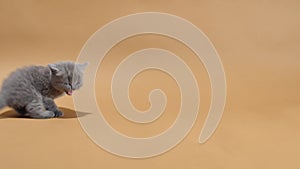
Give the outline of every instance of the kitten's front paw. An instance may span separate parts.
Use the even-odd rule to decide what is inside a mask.
[[[59,110],[55,110],[57,111],[54,111],[55,115],[55,117],[61,117],[65,114],[61,111]]]

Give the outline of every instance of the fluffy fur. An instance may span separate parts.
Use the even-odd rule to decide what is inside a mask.
[[[57,62],[59,63],[50,64],[47,66],[32,66],[21,68],[10,74],[8,78],[3,82],[2,89],[0,93],[0,109],[6,106],[8,106],[14,109],[19,113],[25,116],[33,118],[47,118],[58,117],[63,116],[63,112],[59,110],[54,101],[54,99],[66,93],[66,94],[71,95],[74,90],[78,90],[83,84],[82,77],[83,79],[83,72],[86,67],[89,64],[87,63],[80,64],[71,62]]]

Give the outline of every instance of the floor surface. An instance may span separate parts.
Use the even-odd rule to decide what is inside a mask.
[[[160,119],[150,124],[135,124],[124,119],[115,109],[110,92],[110,85],[113,72],[121,60],[133,52],[144,48],[157,47],[169,50],[181,57],[190,67],[198,81],[201,97],[199,115],[191,131],[183,141],[167,153],[147,159],[131,159],[117,156],[109,153],[97,146],[82,129],[75,112],[72,97],[66,96],[56,99],[57,103],[66,114],[63,118],[40,120],[21,118],[12,109],[5,108],[0,111],[0,164],[2,169],[46,169],[87,168],[91,169],[106,168],[121,168],[144,169],[148,168],[197,169],[201,168],[212,169],[232,169],[236,168],[263,169],[298,169],[300,148],[300,46],[300,1],[196,1],[192,0],[182,1],[135,1],[131,0],[119,1],[81,2],[77,1],[20,1],[0,0],[0,83],[15,69],[27,65],[43,65],[64,60],[75,61],[86,40],[98,29],[116,18],[137,12],[154,11],[170,13],[186,19],[201,29],[210,39],[219,53],[224,66],[227,80],[227,97],[226,106],[222,120],[214,135],[204,144],[198,144],[198,137],[209,108],[210,96],[209,78],[202,64],[190,49],[180,42],[173,39],[157,35],[142,35],[129,38],[116,45],[106,56],[97,72],[95,95],[107,121],[118,131],[131,137],[147,137],[160,133],[169,127],[177,116],[180,100],[180,93],[174,79],[159,71],[149,70],[138,75],[132,82],[130,89],[130,96],[136,108],[142,110],[149,108],[148,95],[153,88],[161,88],[168,97],[166,110]],[[89,112],[81,112],[78,116],[89,116]]]

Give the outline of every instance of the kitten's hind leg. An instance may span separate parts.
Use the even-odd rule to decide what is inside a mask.
[[[26,112],[25,116],[29,116],[28,117],[41,119],[46,118],[53,118],[55,115],[55,113],[51,111],[46,110],[44,106],[43,102],[35,100],[33,100],[33,101],[26,105],[25,110],[26,108]]]
[[[54,112],[55,116],[56,117],[60,117],[64,115],[64,113],[58,109],[58,108],[53,99],[48,97],[43,97],[43,102],[46,109],[47,110]]]

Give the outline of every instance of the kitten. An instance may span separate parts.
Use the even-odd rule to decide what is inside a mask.
[[[66,62],[57,62],[59,63],[50,64],[47,66],[32,66],[21,68],[10,74],[8,78],[3,82],[2,89],[0,93],[0,109],[6,106],[8,106],[14,109],[19,113],[25,116],[33,118],[48,118],[59,117],[63,116],[63,112],[59,110],[54,101],[54,99],[64,94],[71,95],[74,90],[78,90],[83,84],[83,70],[87,67],[88,63],[78,64],[80,63]]]

